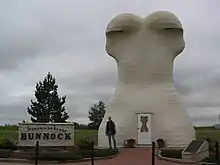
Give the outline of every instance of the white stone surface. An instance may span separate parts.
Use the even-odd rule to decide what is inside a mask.
[[[208,142],[204,140],[201,146],[198,147],[200,148],[196,151],[192,152],[193,151],[187,151],[189,152],[186,151],[188,147],[185,148],[182,153],[182,160],[194,161],[198,162],[196,161],[201,161],[206,158],[209,157],[209,144]]]
[[[18,146],[36,146],[36,141],[39,141],[39,145],[42,146],[73,146],[74,144],[74,124],[72,123],[19,123],[19,131],[18,142]]]
[[[108,25],[106,31],[106,50],[108,54],[116,60],[118,68],[118,80],[115,91],[109,102],[107,111],[101,124],[99,129],[98,138],[99,147],[108,147],[107,137],[105,135],[105,127],[108,116],[112,116],[113,121],[116,123],[117,135],[117,142],[120,147],[124,144],[124,140],[128,137],[134,137],[137,139],[138,132],[137,119],[137,113],[153,113],[152,118],[152,140],[156,141],[159,138],[163,138],[169,146],[177,146],[175,147],[187,146],[195,137],[195,132],[189,116],[186,110],[186,106],[182,103],[174,87],[173,80],[173,64],[175,57],[183,51],[185,45],[182,26],[179,20],[174,14],[167,11],[160,11],[151,14],[145,18],[140,17],[129,13],[119,15],[112,19]]]

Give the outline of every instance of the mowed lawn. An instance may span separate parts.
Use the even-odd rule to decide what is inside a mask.
[[[198,127],[194,130],[196,130],[196,138],[201,140],[204,139],[209,138],[213,141],[219,141],[220,143],[220,130],[215,129],[212,127]],[[76,128],[74,137],[75,143],[76,144],[78,144],[81,139],[85,139],[90,138],[88,139],[94,140],[95,143],[97,143],[97,138],[98,140],[97,134],[97,130],[78,129],[77,129]],[[18,134],[18,129],[17,127],[9,126],[0,126],[0,139],[7,138],[5,139],[10,139],[12,140],[17,138]]]
[[[213,142],[216,141],[220,142],[220,130],[216,129],[213,127],[197,127],[196,130],[196,137],[197,139],[201,139],[201,140],[203,139],[210,138]]]

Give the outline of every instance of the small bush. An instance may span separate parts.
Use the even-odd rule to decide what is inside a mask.
[[[80,140],[78,145],[79,149],[86,150],[91,150],[94,144],[95,143],[91,140],[89,139],[84,139]]]
[[[162,139],[157,139],[156,143],[157,142],[159,148],[165,148],[165,141]]]
[[[118,153],[118,150],[116,149],[108,150],[110,149],[98,149],[100,150],[95,150],[94,152],[94,156],[97,157],[105,157],[112,156]]]
[[[73,153],[69,152],[70,153],[59,153],[49,154],[51,153],[44,154],[40,154],[38,157],[39,160],[50,161],[55,161],[64,162],[70,160],[72,161],[77,160],[75,161],[80,160],[84,158],[90,158],[92,155],[92,151],[84,150],[81,151]],[[100,149],[96,149],[98,150],[94,150],[94,157],[106,157],[114,155],[119,151],[117,150]],[[31,158],[33,161],[35,157],[33,156]]]
[[[83,156],[81,157],[88,158],[92,156],[93,155],[91,154],[95,154],[93,156],[96,157],[107,157],[115,155],[118,151],[119,150],[113,149],[112,150],[106,149],[98,149],[94,150],[94,153],[90,150],[83,150],[79,151],[79,155],[80,154]]]
[[[215,144],[212,140],[212,138],[211,140],[208,136],[207,138],[203,139],[209,143],[209,151],[211,151],[211,152],[215,150]]]
[[[69,155],[62,154],[60,155],[43,155],[38,157],[39,160],[50,161],[59,161],[74,160],[79,160],[83,158],[82,155],[78,154],[72,154],[71,156]],[[34,157],[31,158],[34,159]]]
[[[136,141],[135,139],[128,139],[126,140],[127,142],[127,147],[130,148],[134,148]]]
[[[0,158],[9,158],[11,154],[13,151],[12,150],[4,149],[0,149]]]
[[[183,149],[162,149],[161,152],[161,156],[165,157],[174,158],[181,159],[182,157],[182,153]]]
[[[206,140],[210,145],[212,143],[212,139],[208,137],[203,140]]]
[[[8,139],[2,139],[0,142],[0,149],[5,149],[16,150],[17,148],[18,147],[14,144]]]
[[[215,155],[214,155],[207,157],[202,160],[202,162],[215,163],[216,161],[217,160]]]

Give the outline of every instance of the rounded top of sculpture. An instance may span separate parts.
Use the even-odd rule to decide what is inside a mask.
[[[152,27],[159,27],[161,28],[169,26],[171,28],[181,28],[182,30],[182,25],[180,21],[177,16],[173,13],[168,11],[159,11],[152,13],[145,18],[145,20],[146,26],[150,25]]]
[[[133,66],[135,59],[139,66],[140,61],[144,62],[147,58],[146,57],[158,59],[159,54],[160,55],[160,59],[165,58],[169,58],[172,63],[175,57],[182,52],[185,46],[185,42],[183,36],[183,29],[179,19],[176,15],[168,11],[159,11],[152,13],[145,18],[140,17],[135,15],[131,13],[125,13],[118,15],[111,20],[108,25],[106,31],[106,49],[107,53],[118,61],[128,60],[132,61]]]
[[[129,31],[133,30],[138,29],[144,26],[154,28],[177,28],[182,29],[182,25],[180,21],[177,16],[173,13],[168,11],[156,11],[158,12],[154,12],[149,15],[144,19],[131,13],[123,13],[118,15],[111,20],[108,25],[106,29],[106,33],[113,31],[127,30]]]
[[[106,33],[110,32],[111,31],[120,31],[121,29],[125,29],[129,30],[139,28],[137,27],[143,26],[143,18],[142,18],[131,13],[124,13],[120,14],[112,19],[109,23],[106,29]]]

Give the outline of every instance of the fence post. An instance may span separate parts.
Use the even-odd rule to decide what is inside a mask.
[[[39,141],[36,141],[36,146],[35,150],[36,148],[35,153],[35,165],[38,165],[38,160],[39,146]]]
[[[91,165],[94,165],[94,142],[92,140],[91,145]]]
[[[155,142],[152,142],[152,165],[155,165]]]
[[[217,141],[215,146],[216,152],[216,164],[219,165],[220,165],[219,156],[219,143]]]

